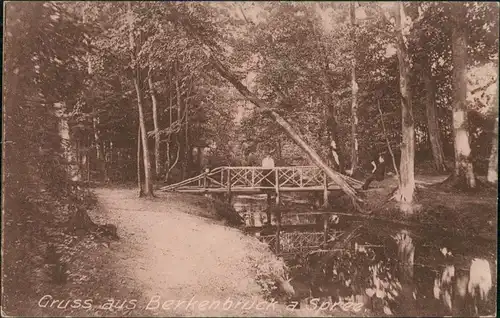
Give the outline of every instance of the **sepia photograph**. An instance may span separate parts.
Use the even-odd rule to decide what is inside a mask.
[[[1,315],[9,317],[497,317],[499,50],[499,2],[259,1],[7,1],[3,3],[2,178]]]

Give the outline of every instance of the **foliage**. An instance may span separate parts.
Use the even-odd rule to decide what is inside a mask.
[[[268,301],[281,299],[284,295],[283,290],[280,289],[279,281],[284,278],[289,270],[285,264],[282,259],[277,259],[273,260],[270,260],[266,262],[258,263],[255,264],[256,270],[256,283],[260,286],[264,299],[268,300]]]
[[[4,141],[5,196],[4,207],[5,236],[4,256],[6,288],[14,295],[18,292],[26,297],[33,296],[25,294],[33,291],[26,287],[38,283],[37,276],[31,275],[40,265],[39,259],[45,252],[43,248],[47,242],[63,240],[61,233],[68,220],[78,208],[85,209],[94,204],[92,197],[85,189],[71,181],[60,135],[60,113],[62,105],[63,116],[69,115],[77,109],[79,92],[85,81],[83,57],[86,51],[84,43],[85,29],[78,24],[75,16],[60,3],[33,2],[28,4],[10,3],[6,6],[5,69],[4,74],[6,83],[4,93],[5,130]]]

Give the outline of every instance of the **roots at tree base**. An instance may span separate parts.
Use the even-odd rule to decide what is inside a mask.
[[[484,182],[479,179],[475,176],[475,187],[471,187],[469,186],[465,175],[458,176],[454,174],[452,174],[442,182],[435,185],[437,188],[446,191],[455,191],[472,192],[476,192],[482,189],[495,189],[495,186]]]
[[[406,216],[412,215],[422,209],[422,205],[416,203],[418,196],[418,188],[416,185],[413,191],[413,195],[411,195],[411,199],[408,199],[409,195],[406,194],[398,187],[393,190],[386,201],[386,203],[392,200],[396,201],[398,209]]]

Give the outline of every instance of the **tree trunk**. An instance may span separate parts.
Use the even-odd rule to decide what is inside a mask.
[[[463,186],[470,189],[476,187],[476,183],[471,158],[471,152],[468,128],[468,120],[466,99],[467,91],[466,69],[467,65],[467,42],[465,26],[463,25],[465,20],[466,10],[464,3],[454,3],[451,5],[453,18],[452,38],[453,88],[453,106],[452,111],[455,157],[455,166],[454,177],[456,186]]]
[[[68,175],[72,181],[80,181],[81,179],[80,171],[78,161],[78,155],[71,139],[70,129],[68,124],[68,120],[65,113],[66,109],[64,103],[58,103],[59,107],[56,108],[56,115],[59,119],[59,134],[61,142],[61,148],[63,152],[67,165],[67,170]]]
[[[166,173],[165,180],[167,182],[169,182],[169,177],[170,173],[172,170],[177,164],[179,160],[180,156],[180,146],[179,137],[180,136],[176,135],[176,142],[177,148],[176,157],[174,161]]]
[[[179,75],[178,62],[175,62],[175,84],[176,92],[177,114],[177,122],[179,125],[179,127],[182,127],[182,99],[180,87]],[[181,154],[185,157],[185,146],[184,142],[179,142],[179,136],[177,136],[178,154],[179,154],[178,159]],[[183,158],[185,159],[181,161],[181,179],[185,180],[186,176],[186,162],[187,158]],[[179,128],[178,135],[183,130]]]
[[[85,154],[86,165],[87,181],[90,182],[91,176],[90,154],[89,148],[90,149],[92,143],[89,135],[88,140],[87,150]],[[92,75],[92,65],[89,52],[86,52],[87,67],[87,71],[88,75]],[[91,4],[87,3],[82,7],[82,12],[83,22],[85,25],[88,21],[88,18],[86,12],[86,11],[90,5]],[[96,129],[94,120],[96,119],[94,117],[92,118],[93,122],[93,126],[94,132]],[[94,111],[94,107],[92,107],[93,113]]]
[[[189,177],[190,175],[192,164],[193,159],[192,156],[192,150],[189,143],[189,97],[191,93],[193,83],[191,79],[191,81],[187,92],[185,96],[184,104],[185,106],[184,112],[185,120],[185,139],[184,137],[185,143],[185,161],[186,161],[185,165],[186,173],[185,172],[186,177]]]
[[[141,138],[143,154],[144,168],[144,177],[145,181],[144,188],[144,194],[147,196],[154,196],[153,189],[153,182],[151,174],[151,164],[147,138],[147,133],[145,123],[143,104],[143,100],[142,83],[140,73],[140,67],[137,62],[137,47],[133,33],[132,19],[130,19],[129,37],[131,48],[133,72],[133,81],[136,93],[137,99],[139,118],[139,122],[141,134]],[[130,0],[128,6],[129,13],[132,13],[132,8]]]
[[[341,143],[339,143],[338,126],[334,112],[331,96],[329,96],[327,100],[328,100],[327,105],[327,126],[328,134],[330,142],[330,148],[331,154],[333,158],[334,166],[340,173],[344,173],[345,169],[344,158]]]
[[[144,194],[141,177],[141,129],[139,124],[138,128],[137,141],[137,176],[139,192],[139,197],[142,197]]]
[[[107,176],[106,165],[105,166],[103,147],[98,126],[99,122],[99,118],[96,112],[94,107],[92,105],[92,115],[93,115],[92,119],[94,135],[94,143],[96,150],[96,160],[98,168],[100,172],[100,177],[105,181],[107,180]],[[86,53],[87,65],[87,72],[90,76],[92,73],[92,65],[89,52]],[[83,8],[83,23],[87,23],[88,17],[87,19],[86,11],[90,5],[86,4]]]
[[[266,111],[284,130],[301,149],[310,157],[312,161],[332,179],[351,199],[355,208],[359,210],[360,208],[358,204],[361,200],[357,196],[356,191],[343,179],[342,175],[330,168],[319,156],[296,132],[284,118],[274,111],[263,101],[258,98],[245,86],[218,60],[213,56],[210,55],[214,68],[218,71],[220,75],[226,79],[248,100],[261,109],[261,111]]]
[[[277,148],[277,153],[278,161],[281,162],[282,160],[282,144],[280,140],[278,138],[276,146]]]
[[[85,153],[86,169],[87,178],[87,182],[90,182],[91,180],[91,163],[90,165],[91,157],[91,151],[90,151],[92,143],[92,137],[89,135],[87,135],[87,148]]]
[[[323,58],[323,74],[322,81],[325,88],[324,102],[325,102],[327,114],[327,118],[326,122],[329,141],[329,147],[330,151],[329,153],[336,169],[341,173],[345,173],[344,152],[338,133],[338,126],[334,110],[333,100],[334,88],[334,83],[329,73],[329,63],[326,49],[322,42],[321,34],[314,29],[312,30],[317,39],[317,44]],[[321,12],[321,6],[316,2],[316,8],[317,12]]]
[[[412,213],[412,204],[414,196],[415,184],[414,173],[415,137],[414,124],[412,106],[412,101],[409,84],[409,64],[407,50],[403,33],[406,18],[403,5],[398,1],[395,17],[397,30],[397,53],[399,65],[399,81],[402,111],[402,135],[401,156],[400,169],[401,183],[398,194],[396,197],[399,202],[403,203],[401,206],[402,211]]]
[[[493,184],[497,184],[498,180],[498,127],[499,123],[498,116],[495,120],[495,125],[493,134],[491,154],[489,160],[488,170],[487,177],[487,181]]]
[[[351,167],[349,173],[351,175],[353,175],[357,167],[358,159],[358,151],[357,128],[358,123],[357,108],[358,108],[357,101],[358,85],[356,79],[356,66],[355,49],[356,27],[355,6],[356,2],[350,2],[350,12],[351,34],[351,39],[353,42],[351,68],[351,80],[352,78],[351,87],[352,92],[351,111]]]
[[[498,110],[498,95],[499,93],[497,88],[496,94],[495,98],[493,102],[493,107],[496,111],[494,113],[496,118],[495,119],[493,135],[492,142],[492,147],[489,162],[487,177],[487,181],[496,185],[498,181],[498,131],[499,127]],[[498,75],[497,77],[497,87],[498,89]]]
[[[435,82],[432,73],[430,58],[427,55],[423,57],[422,64],[422,68],[423,72],[422,75],[425,87],[426,114],[428,126],[428,133],[432,151],[436,171],[445,173],[446,169],[444,162],[444,156],[440,130],[437,118],[437,112],[435,100]]]
[[[141,139],[143,155],[144,169],[144,177],[145,181],[144,186],[144,194],[147,196],[154,196],[153,189],[153,183],[151,173],[151,163],[149,153],[146,131],[144,115],[143,110],[143,103],[142,90],[140,86],[140,77],[138,69],[136,72],[136,76],[134,79],[134,86],[136,91],[138,107],[139,117],[139,121],[141,134]]]
[[[173,127],[172,126],[173,104],[172,83],[172,76],[169,76],[169,124],[169,128]],[[170,148],[171,139],[171,135],[170,133],[167,137],[167,147],[166,151],[167,155],[167,166],[166,170],[169,171],[171,166],[171,158],[170,154],[171,146]],[[165,173],[165,182],[167,182],[168,177],[168,173]]]
[[[101,180],[106,181],[107,179],[107,170],[105,162],[103,146],[98,125],[99,125],[99,118],[97,114],[93,110],[93,119],[94,143],[96,151],[96,160],[101,179]]]
[[[151,70],[148,77],[148,84],[152,102],[153,120],[155,136],[155,178],[158,178],[161,172],[160,143],[160,137],[158,133],[159,129],[158,119],[157,100],[156,95],[153,84],[152,75]]]

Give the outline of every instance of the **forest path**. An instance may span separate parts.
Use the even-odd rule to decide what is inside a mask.
[[[260,288],[255,282],[251,264],[252,252],[248,245],[249,238],[245,236],[236,229],[230,228],[218,222],[194,215],[199,213],[187,209],[203,209],[194,204],[190,204],[172,194],[162,194],[152,199],[138,198],[136,190],[112,189],[95,189],[105,221],[117,225],[120,241],[109,246],[117,260],[114,266],[123,278],[122,283],[126,281],[130,288],[139,289],[143,295],[131,313],[135,316],[141,314],[152,316],[234,316],[301,315],[300,310],[291,312],[283,312],[284,307],[276,304],[267,303],[264,310],[259,292]],[[235,306],[238,301],[246,302],[249,309],[242,309],[242,304]],[[202,306],[202,301],[209,301],[208,305]],[[168,308],[161,309],[165,301]],[[154,299],[159,296],[159,302]]]

